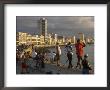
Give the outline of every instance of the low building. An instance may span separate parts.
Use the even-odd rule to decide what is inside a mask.
[[[57,41],[59,44],[63,44],[64,42],[64,37],[63,36],[59,36],[57,37]]]
[[[17,43],[18,44],[20,45],[21,44],[26,44],[27,42],[27,33],[21,32],[17,32],[16,37],[17,41],[16,39]]]
[[[32,36],[33,35],[29,34],[27,36],[27,42],[25,43],[29,44],[32,44]]]
[[[39,44],[42,45],[46,44],[45,43],[44,36],[42,35],[40,35],[38,41],[39,39]]]

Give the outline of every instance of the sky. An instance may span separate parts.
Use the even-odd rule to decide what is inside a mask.
[[[47,32],[50,33],[57,33],[58,35],[69,36],[75,36],[73,35],[77,36],[79,32],[81,32],[85,34],[85,36],[90,36],[94,37],[94,17],[92,16],[17,16],[16,19],[16,23],[17,21],[16,26],[17,24],[16,28],[17,32],[26,32],[32,34],[39,34],[37,35],[41,34],[41,31],[39,26],[39,22],[40,18],[46,18],[48,23],[47,26],[48,24],[47,29],[48,27]]]

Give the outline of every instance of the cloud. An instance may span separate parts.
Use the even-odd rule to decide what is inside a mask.
[[[48,20],[48,33],[51,32],[62,34],[67,35],[72,35],[76,33],[81,32],[93,34],[94,32],[94,17],[92,16],[43,16],[44,17]],[[21,31],[33,33],[39,33],[41,32],[39,28],[39,20],[42,16],[21,16],[17,16],[16,21],[17,19],[17,31]]]
[[[82,27],[87,28],[94,28],[94,22],[93,17],[83,17],[79,18],[79,23]]]

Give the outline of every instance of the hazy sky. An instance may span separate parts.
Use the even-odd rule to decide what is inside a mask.
[[[78,35],[78,32],[83,32],[85,35],[90,36],[94,36],[94,17],[92,16],[87,16],[89,17],[85,16],[43,16],[43,17],[47,19],[48,25],[48,33],[57,33],[58,35],[62,35],[69,36]],[[42,16],[17,16],[16,18],[17,22],[17,32],[21,31],[22,32],[27,32],[33,34],[33,33],[40,34],[41,32],[39,28],[39,23],[38,23],[40,18],[42,18]]]

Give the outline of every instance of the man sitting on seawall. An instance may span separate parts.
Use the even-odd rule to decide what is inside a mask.
[[[92,70],[92,69],[87,59],[88,59],[88,54],[86,54],[85,53],[84,58],[82,61],[82,66],[83,66],[82,70],[82,74],[90,74],[90,70]]]

